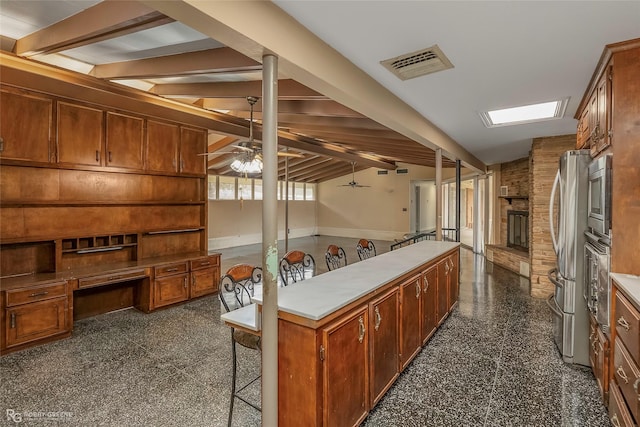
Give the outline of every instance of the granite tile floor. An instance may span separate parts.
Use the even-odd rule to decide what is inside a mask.
[[[22,425],[113,426],[226,426],[231,371],[229,329],[220,322],[220,305],[214,295],[149,314],[130,309],[76,321],[72,338],[0,357],[0,425],[15,425],[21,415]],[[599,398],[595,380],[589,370],[563,365],[551,337],[551,316],[545,302],[528,296],[528,280],[490,264],[464,248],[461,252],[461,278],[460,301],[455,310],[363,423],[370,426],[609,426],[606,410]],[[350,263],[356,260],[355,239],[317,236],[290,240],[289,247],[313,253],[320,272],[325,271],[324,252],[330,243],[343,245]],[[261,244],[221,250],[223,271],[235,263],[260,264]],[[253,378],[261,369],[258,353],[240,348],[240,380]],[[260,426],[260,413],[236,400],[233,426]],[[258,383],[246,390],[246,397],[259,401],[260,392]],[[378,253],[387,252],[390,242],[375,241]]]

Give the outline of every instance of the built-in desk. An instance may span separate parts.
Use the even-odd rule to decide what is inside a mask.
[[[359,424],[427,341],[457,303],[458,289],[459,243],[424,241],[334,270],[285,287],[278,287],[279,426],[353,426]],[[222,318],[227,324],[244,329],[259,329],[259,307],[263,301],[258,292],[253,299],[257,306],[247,306],[242,313],[223,314]]]
[[[194,252],[183,254],[80,267],[55,273],[32,274],[0,279],[1,320],[0,331],[0,351],[4,354],[31,346],[66,337],[71,334],[74,320],[127,307],[133,307],[146,312],[201,296],[217,292],[220,278],[220,253]]]

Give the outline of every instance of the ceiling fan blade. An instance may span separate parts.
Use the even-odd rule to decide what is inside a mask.
[[[250,147],[248,147],[241,145],[229,145],[232,147],[242,150],[246,151],[251,152],[255,151],[255,149]]]
[[[281,157],[285,157],[302,158],[304,157],[304,155],[300,153],[286,152],[278,152],[277,155]]]

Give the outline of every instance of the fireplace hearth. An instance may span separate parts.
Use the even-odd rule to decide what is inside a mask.
[[[528,211],[509,210],[507,213],[507,246],[519,250],[528,252],[529,248],[529,223],[528,218],[529,214]]]

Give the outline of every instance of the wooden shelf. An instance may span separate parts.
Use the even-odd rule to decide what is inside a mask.
[[[525,195],[515,195],[513,196],[497,196],[500,198],[507,200],[510,205],[512,204],[512,200],[514,199],[521,200],[528,200],[529,198],[529,196]]]

